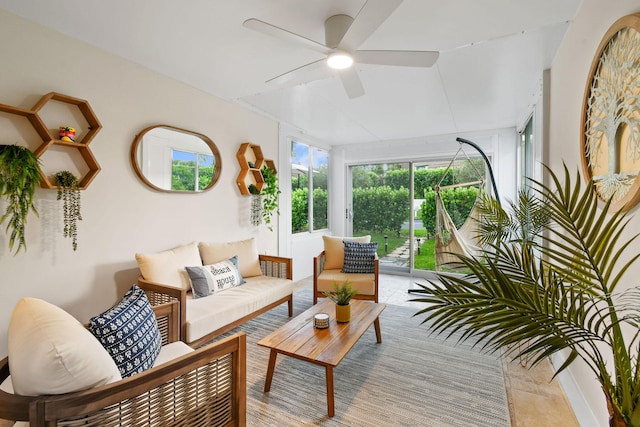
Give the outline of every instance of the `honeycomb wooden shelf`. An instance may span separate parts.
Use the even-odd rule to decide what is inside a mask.
[[[259,145],[246,142],[241,144],[236,154],[240,167],[240,171],[236,181],[239,190],[242,195],[250,195],[249,186],[253,184],[261,191],[265,184],[265,182],[260,169],[265,165],[277,173],[274,161],[269,159],[265,159]]]
[[[95,177],[101,168],[89,148],[89,144],[102,127],[90,104],[85,100],[54,92],[50,92],[42,97],[31,110],[27,110],[9,105],[0,104],[0,112],[25,117],[29,122],[41,140],[40,144],[33,152],[39,160],[53,146],[70,148],[78,151],[82,160],[86,165],[88,170],[83,176],[79,177],[80,189],[85,189]],[[43,110],[53,102],[67,104],[78,110],[86,122],[87,126],[86,133],[82,132],[82,136],[76,141],[65,141],[58,139],[57,126],[52,127],[47,125],[41,116]],[[57,185],[44,172],[40,166],[41,186],[48,189],[58,189]]]

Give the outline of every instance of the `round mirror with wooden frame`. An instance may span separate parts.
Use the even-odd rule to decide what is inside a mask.
[[[211,139],[204,135],[199,133],[166,125],[155,125],[142,130],[134,139],[131,149],[131,160],[134,171],[146,185],[158,191],[171,192],[201,192],[211,189],[219,179],[222,167],[222,163],[218,148]]]

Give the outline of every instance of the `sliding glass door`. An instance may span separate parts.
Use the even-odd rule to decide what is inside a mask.
[[[444,208],[457,227],[462,226],[469,214],[484,180],[485,168],[482,158],[464,158],[453,162],[449,159],[437,160],[357,165],[350,166],[350,205],[347,212],[347,227],[354,236],[371,235],[373,241],[377,241],[381,272],[409,274],[422,277],[437,269],[435,252],[436,234],[438,230],[436,206],[436,187],[452,186],[441,191]]]
[[[391,163],[389,164],[373,164],[352,166],[350,170],[351,180],[351,210],[352,214],[348,216],[351,221],[351,228],[353,236],[372,235],[372,241],[377,242],[381,269],[387,271],[410,271],[410,256],[408,250],[410,243],[410,225],[409,221],[411,208],[410,195],[410,163]]]

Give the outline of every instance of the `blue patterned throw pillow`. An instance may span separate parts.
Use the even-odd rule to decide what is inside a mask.
[[[155,315],[145,292],[135,284],[124,296],[119,303],[103,313],[90,319],[89,329],[102,344],[114,360],[123,378],[139,373],[152,367],[161,349],[162,342]]]
[[[377,249],[377,242],[364,243],[349,241],[344,241],[344,263],[342,271],[344,273],[374,273],[374,262]]]

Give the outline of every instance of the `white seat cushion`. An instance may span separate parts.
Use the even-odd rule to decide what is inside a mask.
[[[178,341],[162,346],[162,347],[160,352],[154,363],[153,367],[155,367],[170,361],[194,351],[192,348],[182,341]]]
[[[100,343],[80,322],[60,308],[42,300],[34,298],[24,298],[17,303],[11,316],[8,333],[8,342],[9,364],[13,386],[16,393],[27,396],[35,396],[47,394],[59,394],[83,390],[120,380],[121,376],[114,361]]]
[[[187,245],[177,247],[170,250],[149,254],[144,254],[136,253],[135,257],[137,261],[141,273],[144,279],[170,286],[187,290],[191,290],[191,284],[188,276],[185,267],[190,266],[201,266],[202,264],[197,244],[194,242]]]
[[[263,276],[256,277],[245,277],[246,283],[240,286],[227,289],[202,298],[187,300],[187,329],[186,338],[187,342],[192,342],[206,335],[264,307],[293,293],[293,284],[292,280]]]
[[[340,269],[326,270],[325,268],[317,278],[317,291],[323,291],[334,292],[334,283],[342,284],[346,281],[350,282],[352,286],[352,289],[357,290],[359,295],[374,295],[375,285],[375,274],[371,273],[342,273]]]
[[[238,259],[238,266],[240,273],[244,278],[262,275],[259,260],[256,239],[254,238],[233,242],[212,243],[200,242],[198,245],[203,264],[214,264],[225,260],[237,255]]]

